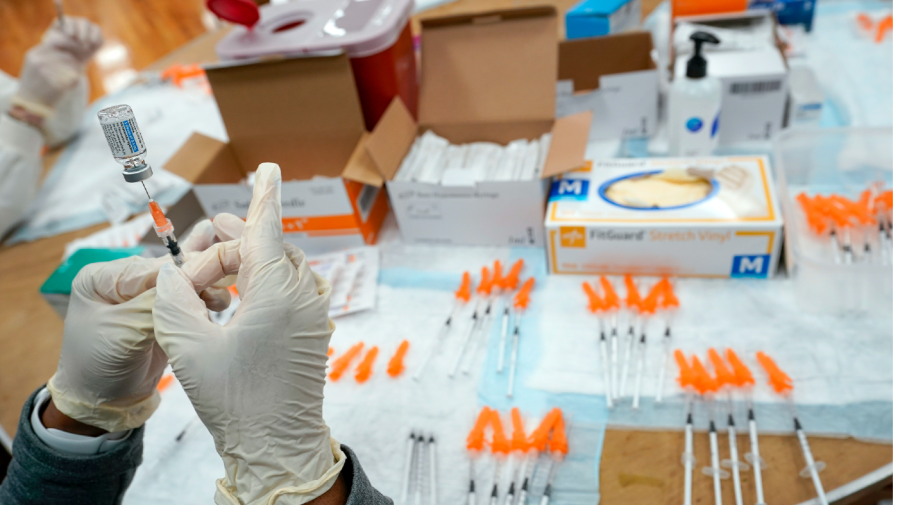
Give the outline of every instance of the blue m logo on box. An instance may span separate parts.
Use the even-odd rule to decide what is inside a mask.
[[[734,256],[731,272],[731,277],[738,278],[742,277],[757,278],[767,278],[770,265],[770,255],[764,255],[740,255]]]
[[[550,195],[550,200],[586,200],[588,196],[589,181],[581,179],[562,179],[553,182]]]

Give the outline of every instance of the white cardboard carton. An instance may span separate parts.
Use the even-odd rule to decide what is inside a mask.
[[[720,145],[729,145],[748,142],[770,141],[782,128],[785,119],[788,90],[788,67],[780,48],[770,47],[761,49],[737,51],[702,51],[707,61],[708,76],[720,78],[722,86],[722,99],[719,125]],[[725,27],[729,23],[747,22],[754,18],[773,14],[757,12],[751,13],[695,17],[681,17],[676,20]],[[674,65],[675,78],[684,77],[689,55],[677,55]]]
[[[543,221],[548,184],[545,179],[583,165],[591,116],[589,112],[555,119],[555,89],[557,66],[557,16],[553,6],[532,7],[426,19],[422,21],[420,116],[416,122],[398,99],[394,100],[367,141],[367,152],[385,181],[403,239],[408,242],[462,245],[511,245],[544,246]],[[552,137],[541,180],[519,181],[463,182],[435,184],[392,180],[417,136],[430,130],[456,144],[487,140],[504,145],[515,139],[535,139],[551,131]]]
[[[659,89],[657,68],[651,56],[653,43],[649,32],[631,32],[623,34],[564,41],[559,43],[559,71],[556,102],[556,117],[561,117],[585,111],[593,111],[593,120],[589,136],[590,140],[620,139],[638,137],[650,137],[657,129]]]
[[[776,272],[782,240],[782,217],[775,194],[768,161],[765,156],[607,160],[588,163],[585,168],[568,173],[553,182],[546,217],[549,271],[553,273],[582,274],[622,274],[769,278]],[[664,170],[696,168],[709,175],[712,189],[705,198],[689,205],[665,209],[640,209],[622,206],[608,199],[605,192],[610,185],[621,179],[644,176]]]

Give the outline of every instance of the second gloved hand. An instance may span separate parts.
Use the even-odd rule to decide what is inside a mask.
[[[159,273],[156,304],[153,311],[156,337],[203,423],[209,430],[225,466],[226,476],[217,482],[216,504],[304,504],[328,491],[339,476],[346,458],[331,435],[322,415],[328,343],[334,327],[328,316],[331,288],[325,279],[311,271],[302,251],[283,242],[280,197],[280,168],[272,164],[261,164],[257,173],[253,199],[239,241],[217,244],[179,270],[167,265]],[[242,302],[230,322],[223,327],[211,322],[201,300],[194,293],[238,269],[237,286]]]
[[[41,43],[32,48],[26,53],[25,60],[19,79],[20,83],[18,93],[13,98],[13,103],[45,117],[51,115],[53,108],[65,92],[75,86],[87,63],[103,42],[102,34],[98,26],[85,19],[66,17],[64,27],[55,22],[45,33]]]
[[[48,384],[55,407],[69,418],[111,432],[121,431],[138,427],[148,419],[159,403],[159,395],[156,386],[166,365],[166,357],[154,339],[152,311],[156,294],[155,286],[160,266],[172,262],[169,257],[151,259],[132,257],[105,263],[90,264],[83,268],[74,280],[65,324],[61,354],[57,370]],[[182,243],[189,263],[197,250],[210,248],[215,238],[212,224],[206,219],[197,224],[192,232]],[[226,289],[212,287],[201,294],[203,307],[219,311],[230,305],[230,295]]]

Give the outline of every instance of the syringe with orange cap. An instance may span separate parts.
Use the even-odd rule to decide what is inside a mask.
[[[548,443],[550,453],[552,457],[549,473],[544,491],[540,501],[540,505],[548,505],[553,489],[555,479],[557,475],[558,469],[567,454],[569,449],[566,435],[563,415],[558,415],[556,423],[553,427],[551,436]]]
[[[605,308],[605,302],[592,287],[589,282],[583,282],[582,286],[588,298],[588,307],[591,312],[599,315],[599,337],[600,353],[606,390],[606,406],[611,409],[614,405],[612,392],[611,371],[609,367],[608,346],[606,338],[602,315],[601,314]]]
[[[490,422],[492,409],[487,406],[483,407],[476,420],[474,426],[467,439],[467,448],[469,453],[470,471],[469,478],[468,505],[476,505],[476,460],[483,449],[485,444],[485,431]]]
[[[708,353],[709,359],[715,371],[716,379],[719,386],[726,390],[728,399],[728,422],[727,426],[730,458],[721,461],[721,466],[731,469],[733,477],[734,489],[736,505],[743,505],[741,487],[740,470],[747,470],[748,466],[741,462],[738,454],[737,439],[734,418],[734,412],[732,394],[732,388],[736,386],[737,381],[735,374],[727,365],[715,349],[709,348]]]
[[[529,446],[525,463],[522,467],[521,483],[519,496],[517,505],[525,505],[527,502],[527,496],[531,486],[541,452],[545,450],[548,446],[550,433],[553,428],[562,414],[560,409],[554,407],[543,419],[537,428],[532,432],[527,441]]]
[[[827,231],[829,235],[835,261],[837,264],[842,263],[842,253],[843,247],[839,240],[836,227],[831,216],[827,212],[828,203],[819,195],[811,198],[805,193],[801,193],[796,196],[796,199],[804,211],[809,226],[811,230],[818,234],[822,234]]]
[[[617,381],[618,359],[618,315],[620,308],[620,300],[612,284],[603,274],[600,278],[600,283],[605,294],[604,303],[605,309],[611,316],[611,326],[609,339],[610,343],[611,365],[611,392],[612,400],[616,400],[620,395]]]
[[[762,352],[757,352],[756,357],[758,361],[767,373],[770,385],[776,393],[784,396],[787,400],[793,417],[794,427],[807,466],[800,473],[801,477],[811,478],[821,505],[828,505],[828,500],[818,473],[827,467],[824,462],[815,460],[797,414],[797,410],[791,395],[793,387],[792,380],[785,372],[781,370],[770,356]]]
[[[679,299],[676,297],[672,283],[665,277],[661,281],[663,288],[660,304],[660,308],[665,311],[665,331],[662,340],[662,360],[659,368],[659,372],[656,395],[655,399],[656,403],[663,401],[663,396],[668,363],[672,343],[671,322],[674,311],[679,308]]]
[[[530,300],[530,293],[535,283],[535,279],[532,277],[526,281],[513,300],[513,305],[515,309],[515,323],[509,367],[509,379],[507,393],[508,398],[513,397],[516,366],[520,336],[520,320],[522,314],[529,304]]]
[[[478,293],[486,299],[486,307],[478,323],[478,330],[482,335],[480,341],[475,340],[474,344],[464,363],[462,371],[465,375],[469,374],[478,354],[478,350],[481,344],[485,347],[488,343],[491,332],[494,311],[493,308],[502,291],[502,287],[504,280],[502,273],[502,263],[495,259],[493,267],[492,276],[488,284],[489,288],[489,292],[482,292],[480,288],[487,289],[487,285],[478,286]]]
[[[719,383],[713,378],[697,356],[693,356],[691,366],[695,376],[695,384],[698,392],[708,400],[709,434],[711,466],[701,469],[704,474],[712,477],[713,483],[715,505],[722,505],[722,494],[721,479],[729,477],[729,473],[720,467],[718,440],[714,412],[714,403],[713,394],[719,390]]]
[[[493,436],[491,448],[495,460],[493,484],[490,497],[490,505],[498,505],[499,487],[503,468],[511,448],[510,442],[505,435],[500,415],[497,410],[492,410],[491,413],[489,423],[493,430]]]
[[[628,274],[624,276],[624,281],[627,293],[625,301],[627,307],[629,311],[629,321],[627,337],[624,350],[623,366],[619,383],[620,387],[618,393],[618,397],[623,397],[627,391],[627,384],[630,373],[630,365],[637,339],[636,336],[636,321],[641,318],[643,311],[642,299],[637,286],[631,275]]]
[[[153,174],[152,167],[145,162],[147,151],[141,132],[138,127],[134,113],[130,106],[122,104],[103,109],[98,112],[98,118],[114,159],[124,166],[122,174],[126,182],[133,183],[140,182],[149,200],[149,207],[154,223],[155,232],[162,239],[163,243],[170,253],[177,267],[181,267],[185,261],[174,232],[174,228],[170,220],[166,218],[162,210],[149,194],[144,181],[150,178]]]
[[[471,285],[470,273],[464,272],[462,276],[461,283],[458,289],[455,293],[455,302],[449,316],[448,316],[439,332],[436,340],[430,348],[413,377],[414,381],[419,381],[426,368],[447,334],[451,329],[452,322],[455,317],[457,312],[461,309],[470,301],[471,294],[470,283]],[[476,319],[476,309],[475,311],[475,321]]]
[[[728,348],[725,352],[727,360],[734,372],[734,386],[746,390],[746,398],[751,452],[744,455],[745,459],[752,467],[754,476],[756,501],[757,505],[765,505],[761,471],[767,467],[760,454],[757,427],[751,394],[751,389],[755,383],[752,373],[733,350]]]
[[[527,455],[530,447],[519,408],[513,407],[511,410],[512,428],[513,426],[510,448],[511,450],[509,458],[510,462],[510,481],[509,488],[504,501],[504,505],[513,505],[515,493],[516,495],[515,466],[516,461],[519,468],[526,466]]]
[[[646,297],[642,300],[640,309],[643,316],[643,323],[641,327],[641,332],[638,345],[637,362],[632,408],[638,410],[641,396],[641,388],[646,360],[647,349],[646,330],[645,319],[653,315],[660,304],[666,288],[665,282],[666,278],[661,280],[650,291]]]
[[[480,327],[480,317],[478,313],[481,302],[486,301],[488,304],[492,289],[493,277],[490,268],[483,266],[481,272],[481,281],[477,288],[478,295],[480,295],[472,313],[470,325],[467,332],[461,347],[458,352],[448,375],[452,379],[459,370],[463,359],[474,336]]]
[[[520,272],[524,266],[524,259],[518,259],[511,267],[507,276],[501,278],[501,282],[498,286],[506,296],[505,296],[501,328],[497,373],[502,373],[504,366],[505,350],[509,327],[512,306],[511,293],[518,288]]]
[[[678,384],[685,390],[686,394],[687,413],[684,434],[685,447],[681,459],[685,469],[684,488],[684,505],[692,505],[693,471],[695,464],[693,436],[694,429],[693,416],[693,395],[696,390],[696,376],[682,351],[678,349],[674,351],[675,361],[679,368]]]

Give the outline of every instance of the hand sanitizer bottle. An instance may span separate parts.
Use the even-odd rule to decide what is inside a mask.
[[[692,34],[690,38],[695,44],[694,54],[688,61],[685,77],[676,77],[670,88],[668,126],[670,137],[670,154],[676,156],[702,156],[712,154],[718,142],[719,117],[722,93],[720,79],[707,77],[707,61],[701,54],[702,43],[720,43],[713,34],[699,31]]]

